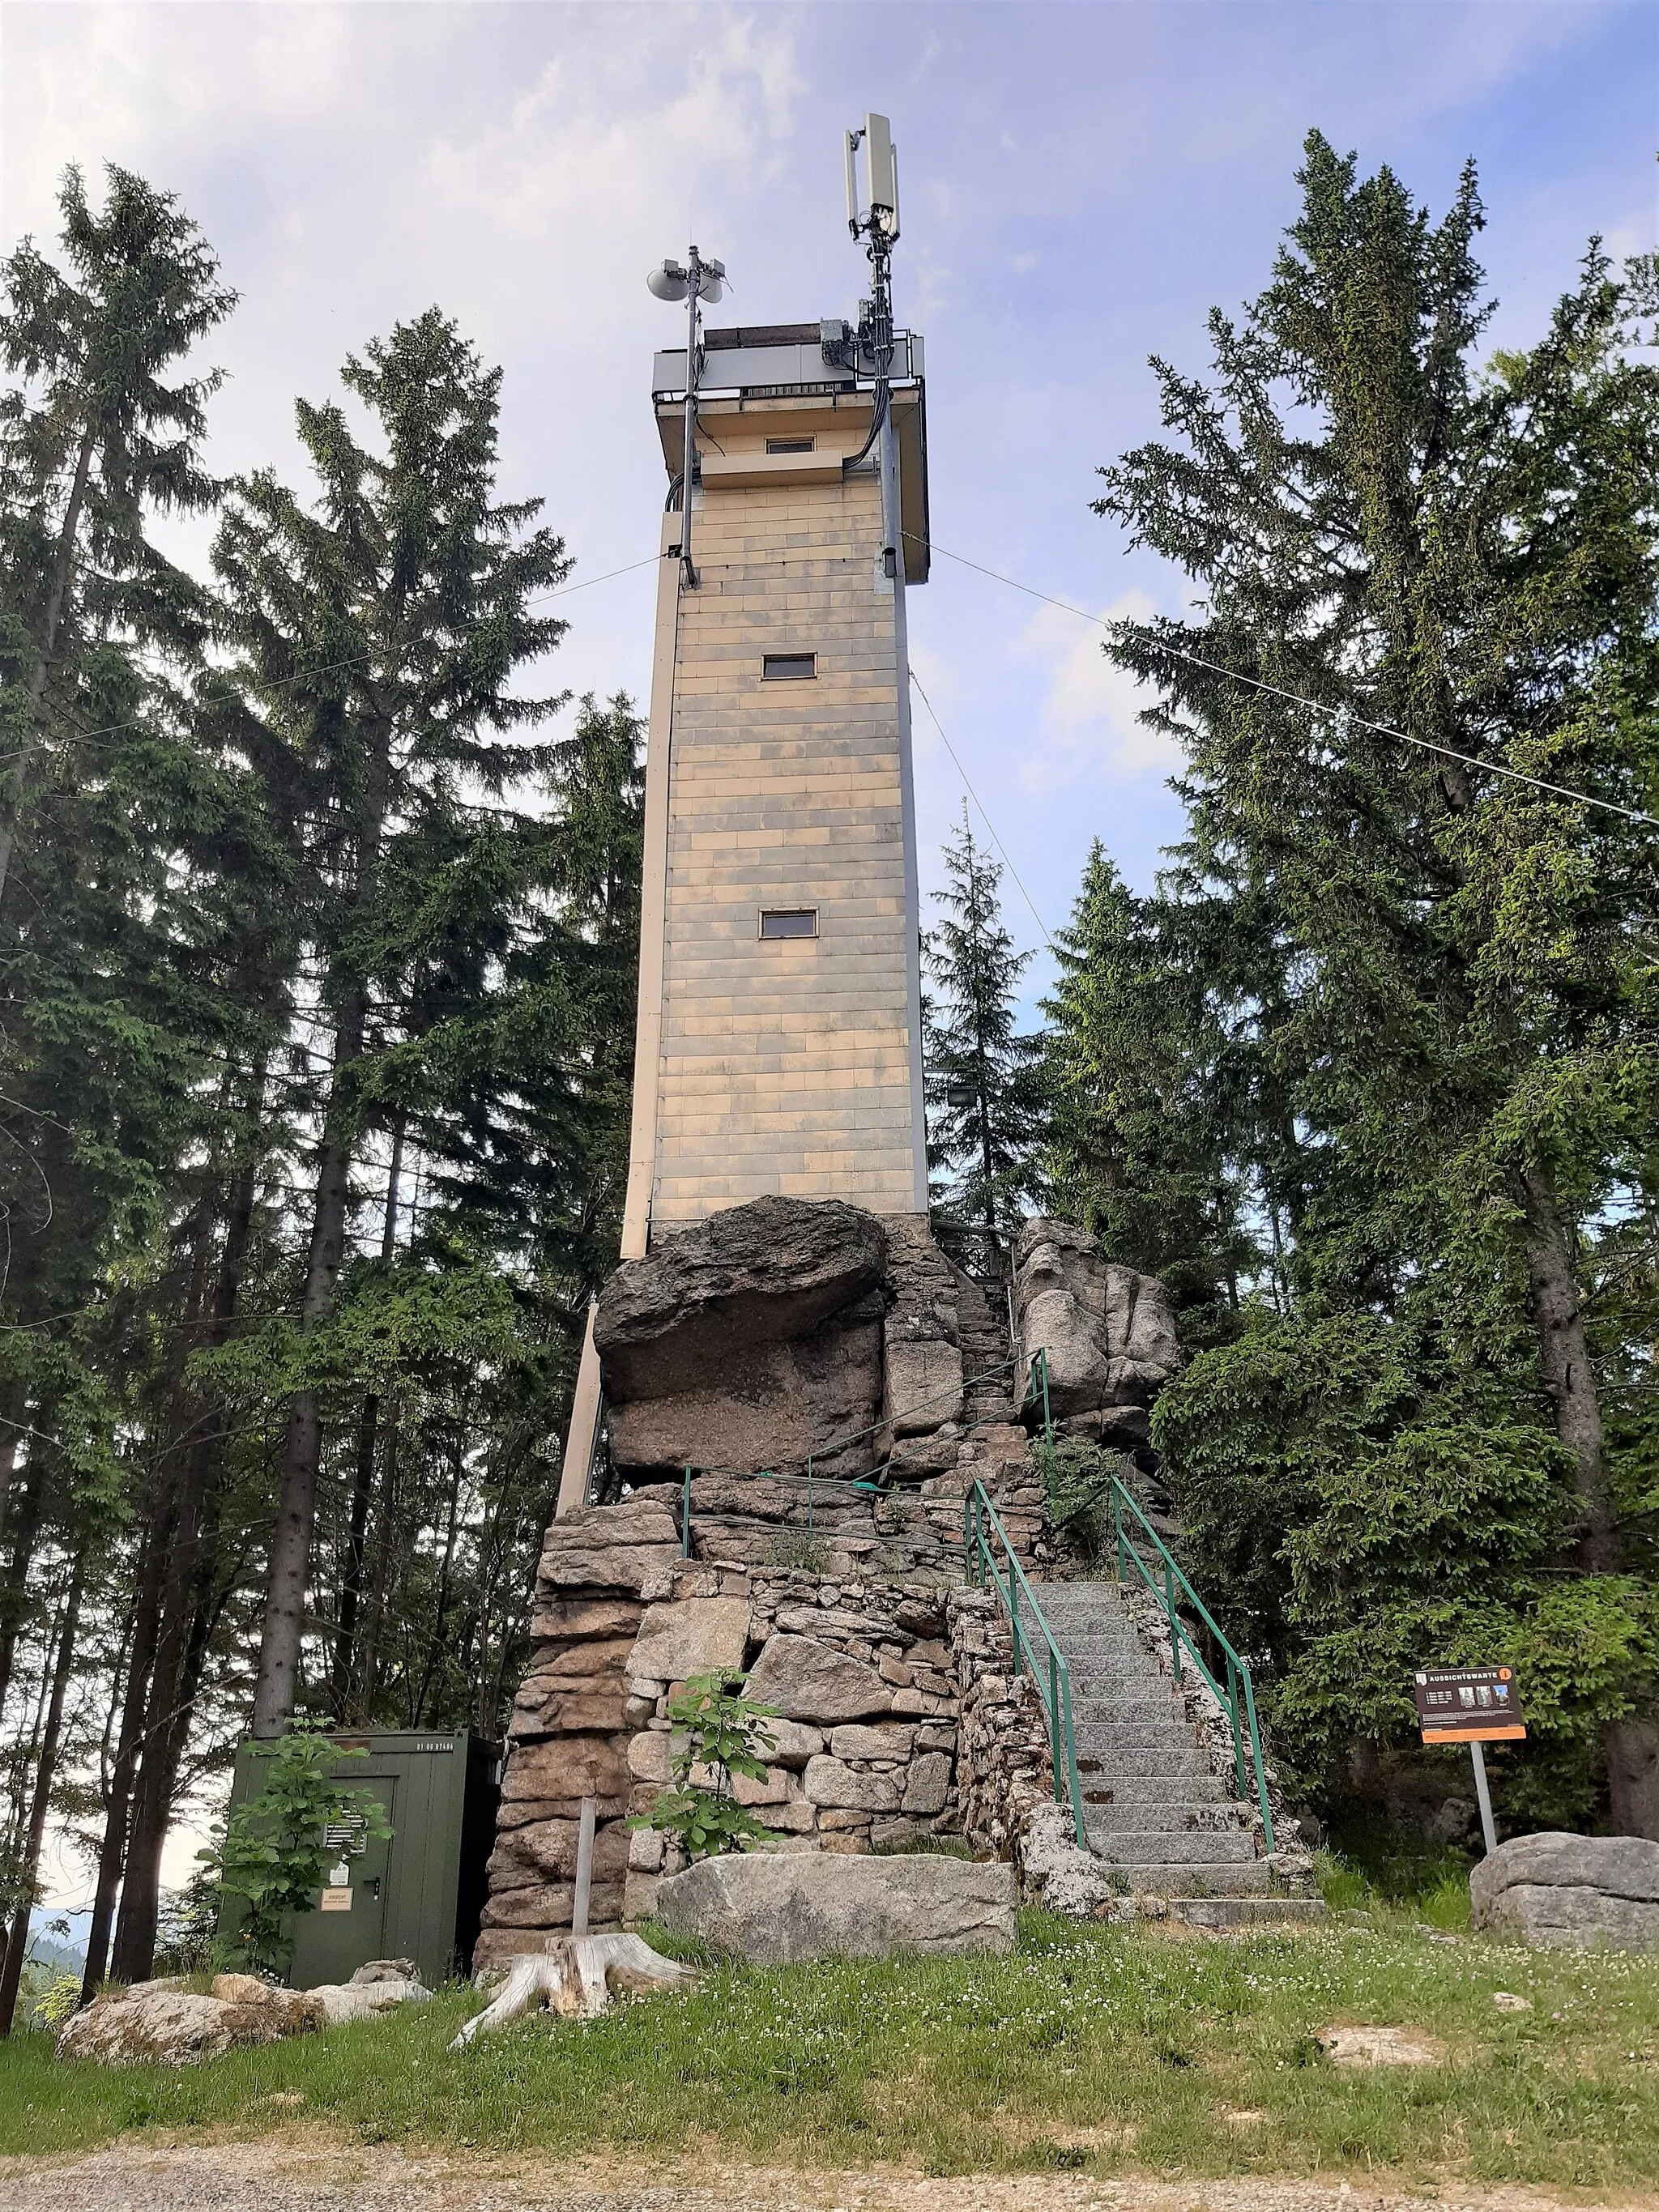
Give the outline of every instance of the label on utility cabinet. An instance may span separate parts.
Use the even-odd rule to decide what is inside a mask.
[[[1420,1669],[1414,1675],[1415,1702],[1423,1742],[1443,1743],[1522,1739],[1526,1734],[1511,1670],[1507,1668],[1483,1668]]]
[[[325,1912],[339,1912],[349,1911],[352,1909],[353,1892],[349,1887],[330,1887],[322,1891],[320,1898],[320,1910]]]

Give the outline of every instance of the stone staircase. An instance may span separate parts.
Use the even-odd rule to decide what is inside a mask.
[[[1323,1918],[1325,1906],[1317,1898],[1283,1894],[1273,1869],[1258,1852],[1254,1807],[1237,1800],[1215,1772],[1212,1754],[1114,1583],[1048,1582],[1036,1586],[1037,1601],[1069,1671],[1075,1741],[1087,1840],[1091,1850],[1121,1875],[1132,1895],[1164,1899],[1173,1916],[1212,1926]]]

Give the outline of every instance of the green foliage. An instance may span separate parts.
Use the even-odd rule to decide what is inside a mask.
[[[1179,1477],[1184,1532],[1219,1619],[1258,1666],[1257,1688],[1277,1752],[1308,1785],[1339,1792],[1351,1743],[1405,1747],[1416,1734],[1411,1673],[1421,1665],[1511,1663],[1522,1685],[1533,1746],[1524,1764],[1493,1761],[1498,1793],[1516,1818],[1566,1820],[1582,1809],[1605,1723],[1628,1716],[1651,1687],[1659,1654],[1644,1589],[1626,1577],[1560,1577],[1549,1571],[1574,1510],[1571,1464],[1558,1442],[1509,1382],[1481,1363],[1451,1357],[1416,1321],[1340,1313],[1264,1325],[1232,1345],[1201,1354],[1162,1395],[1153,1414],[1154,1443]]]
[[[683,1695],[671,1703],[669,1715],[677,1732],[672,1762],[675,1784],[660,1791],[647,1814],[632,1818],[629,1826],[672,1834],[692,1861],[741,1848],[771,1832],[737,1802],[731,1789],[734,1777],[764,1782],[768,1772],[764,1755],[775,1741],[764,1724],[776,1711],[741,1696],[742,1674],[711,1674],[690,1678]]]
[[[340,1760],[368,1756],[363,1747],[343,1748],[335,1743],[322,1721],[299,1719],[279,1737],[251,1744],[251,1752],[269,1764],[260,1795],[233,1808],[220,1841],[198,1853],[223,1893],[247,1900],[237,1937],[251,1972],[282,1978],[292,1957],[295,1917],[314,1909],[326,1869],[338,1853],[325,1841],[325,1828],[344,1821],[362,1822],[365,1835],[385,1838],[393,1832],[380,1799],[372,1790],[347,1788],[332,1773]]]

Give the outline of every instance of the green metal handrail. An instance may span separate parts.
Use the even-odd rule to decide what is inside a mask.
[[[1170,1628],[1174,1680],[1180,1684],[1183,1645],[1217,1700],[1230,1711],[1239,1797],[1249,1795],[1241,1726],[1240,1689],[1267,1852],[1275,1847],[1249,1666],[1234,1650],[1122,1480],[1114,1474],[1108,1481],[1113,1501],[1117,1583],[1124,1583],[1126,1568],[1131,1562],[1160,1606]],[[1228,1687],[1224,1693],[1176,1607],[1176,1585],[1209,1632],[1225,1662]],[[1125,1506],[1145,1531],[1161,1562],[1161,1575],[1154,1575],[1125,1529]]]
[[[988,1493],[976,1478],[964,1502],[963,1545],[967,1576],[975,1587],[983,1587],[987,1575],[1011,1621],[1016,1675],[1027,1662],[1047,1722],[1050,1743],[1054,1802],[1070,1806],[1077,1844],[1087,1849],[1076,1753],[1068,1669]],[[1046,1695],[1036,1645],[1022,1622],[1020,1603],[1022,1593],[1046,1649],[1048,1683]],[[992,1545],[992,1531],[1000,1542],[1006,1561],[1006,1588]]]

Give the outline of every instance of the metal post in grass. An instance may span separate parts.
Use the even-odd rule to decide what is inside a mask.
[[[596,1820],[596,1803],[592,1796],[584,1796],[580,1804],[575,1865],[572,1926],[572,1937],[586,1936],[588,1929]]]

